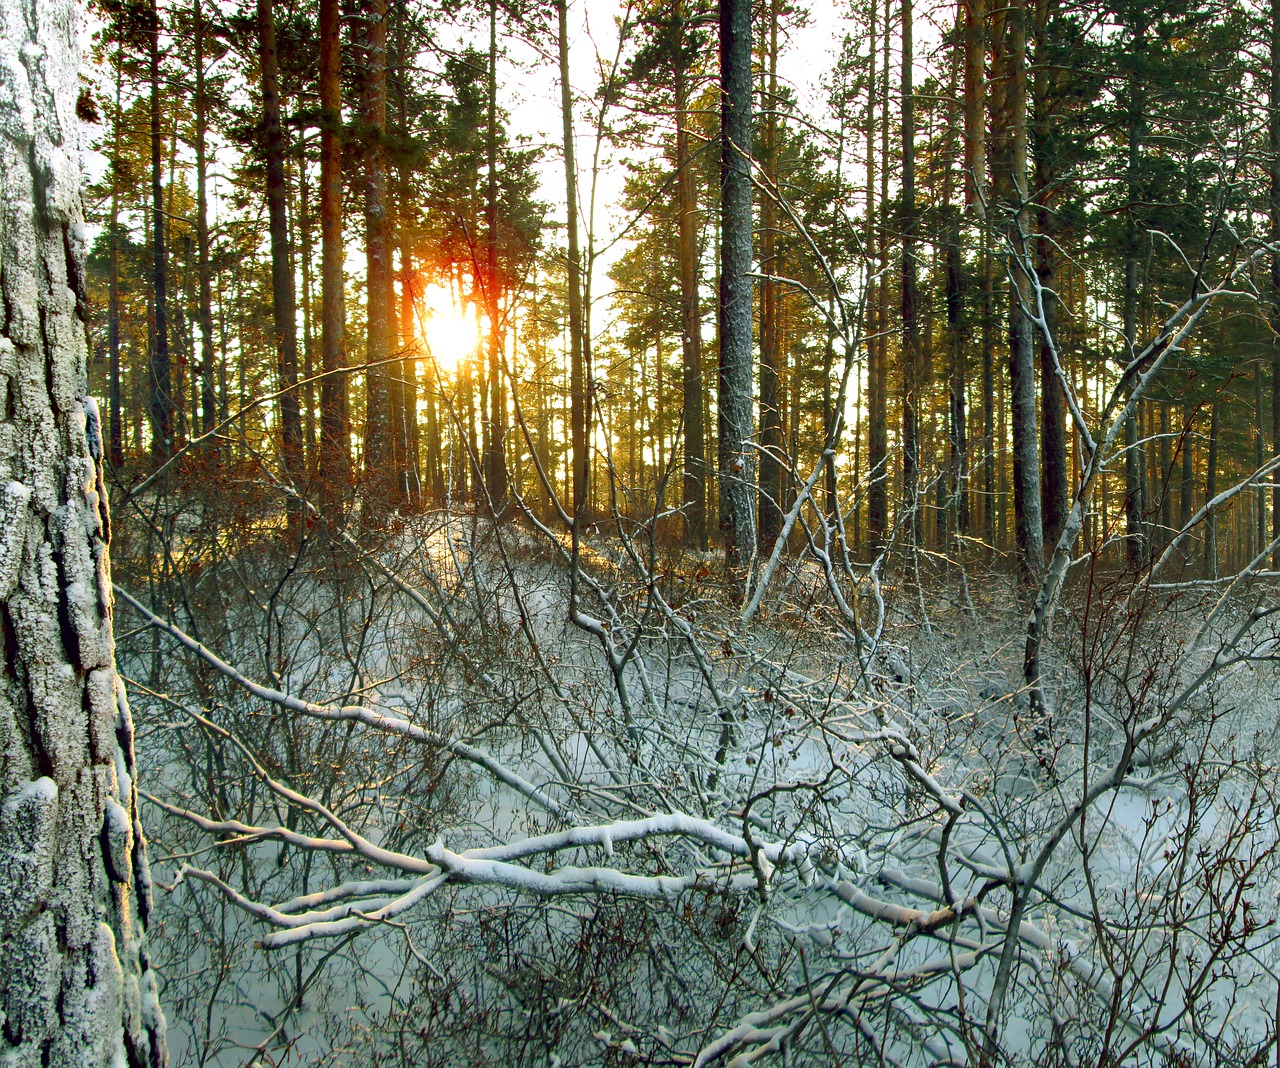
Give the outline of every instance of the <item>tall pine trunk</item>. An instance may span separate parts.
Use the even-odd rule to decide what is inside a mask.
[[[721,93],[721,262],[719,318],[720,338],[719,369],[718,441],[720,521],[731,584],[742,593],[742,572],[753,556],[755,532],[752,380],[753,376],[752,205],[750,163],[752,137],[751,6],[749,0],[719,0],[719,30]]]
[[[888,263],[888,237],[886,228],[881,225],[878,235],[878,281],[875,288],[874,327],[868,347],[868,536],[871,552],[875,553],[886,547],[888,534],[887,367],[888,288],[886,284]],[[888,201],[889,120],[888,97],[890,22],[889,0],[884,1],[883,57],[880,91],[881,140],[880,202],[882,213]],[[868,92],[875,95],[876,87],[872,80]],[[869,138],[868,155],[873,156],[873,147]],[[871,20],[876,19],[874,2],[871,9]]]
[[[490,0],[490,30],[488,80],[488,106],[486,144],[487,164],[485,204],[486,298],[488,321],[488,359],[489,409],[487,420],[485,473],[488,496],[495,515],[501,514],[507,497],[507,476],[504,448],[506,428],[506,406],[501,365],[501,287],[499,278],[497,217],[498,203],[498,164],[497,77],[497,0]]]
[[[1058,313],[1058,253],[1055,238],[1057,216],[1053,206],[1059,168],[1055,123],[1054,77],[1050,49],[1054,0],[1035,0],[1035,34],[1034,115],[1036,126],[1036,147],[1035,162],[1038,230],[1036,271],[1044,294],[1044,309],[1049,335],[1056,345]],[[1068,493],[1065,415],[1065,395],[1057,377],[1050,340],[1042,335],[1038,338],[1041,385],[1041,492],[1043,535],[1046,549],[1053,550],[1066,522]]]
[[[706,498],[707,484],[706,448],[703,403],[701,323],[695,217],[697,209],[694,186],[695,178],[690,150],[688,82],[683,54],[677,57],[674,74],[676,105],[676,185],[679,220],[680,292],[681,303],[684,458],[682,499],[687,543],[699,551],[707,550]]]
[[[282,453],[286,477],[295,488],[300,488],[303,480],[303,461],[300,411],[297,390],[297,345],[295,293],[288,228],[288,187],[285,169],[285,144],[282,117],[273,0],[257,0],[257,19],[263,102],[262,148],[266,171],[266,188],[271,254],[273,327],[280,394]],[[296,528],[301,516],[298,498],[290,496],[286,502],[291,524]]]
[[[578,234],[577,176],[573,134],[572,90],[569,79],[567,13],[567,0],[557,0],[558,52],[560,74],[563,149],[566,191],[568,250],[568,300],[570,347],[570,395],[572,511],[575,527],[581,520],[589,488],[590,460],[589,454],[587,378],[585,370],[581,269]]]
[[[120,318],[121,314],[119,278],[119,205],[120,195],[122,100],[123,12],[117,15],[117,41],[115,99],[111,169],[110,273],[108,319],[109,375],[109,463],[117,470],[122,467],[124,460],[124,437],[120,348]]]
[[[778,299],[780,287],[770,276],[761,281],[760,328],[760,370],[759,393],[760,434],[758,539],[765,551],[770,551],[781,530],[783,433],[780,415],[778,389],[780,360]],[[765,109],[764,136],[764,168],[767,183],[776,187],[778,178],[778,86],[777,81],[779,0],[769,0],[768,48],[762,105]],[[766,193],[761,207],[761,272],[767,276],[779,275],[777,231],[778,215],[774,198]]]
[[[210,434],[218,420],[214,380],[214,362],[212,292],[208,218],[207,175],[207,149],[208,101],[205,83],[204,54],[204,19],[200,0],[194,2],[196,83],[195,106],[195,137],[197,193],[196,202],[196,234],[198,267],[199,317],[202,351],[200,368],[202,431]],[[216,442],[211,441],[208,447],[210,454],[216,456]]]
[[[84,283],[80,134],[73,126],[79,87],[79,5],[69,0],[0,0],[0,68],[23,72],[0,93],[0,172],[5,192],[0,230],[0,439],[16,445],[0,451],[0,610],[6,646],[5,668],[0,674],[0,859],[0,1062],[16,1065],[108,1065],[159,1068],[167,1063],[165,1028],[147,942],[151,880],[140,819],[132,718],[114,658],[109,521],[100,412],[89,393],[88,304]]]
[[[919,541],[921,529],[919,510],[919,410],[922,361],[917,319],[917,271],[915,243],[917,222],[917,208],[915,200],[915,118],[913,80],[913,19],[912,0],[901,0],[901,74],[902,174],[900,222],[902,247],[901,262],[901,357],[903,384],[902,401],[903,493],[902,505],[907,517],[907,529],[913,546]]]
[[[1019,564],[1024,578],[1036,577],[1043,568],[1043,543],[1032,325],[1023,308],[1034,303],[1028,269],[1022,254],[1023,237],[1029,235],[1030,213],[1027,207],[1027,96],[1025,0],[1014,0],[997,18],[998,31],[996,43],[1005,84],[1000,115],[1002,148],[998,169],[996,195],[1009,215],[1010,238],[1017,253],[1011,258],[1009,296],[1010,410],[1013,452],[1012,463],[1015,533]]]
[[[157,468],[169,458],[173,446],[173,406],[167,324],[165,226],[166,215],[163,201],[162,178],[161,88],[160,73],[160,18],[156,0],[151,0],[149,23],[150,140],[152,212],[152,278],[154,309],[154,329],[149,364],[149,412],[152,428],[152,462]]]
[[[389,243],[385,138],[386,128],[386,58],[387,0],[371,0],[364,8],[364,36],[361,109],[365,135],[364,152],[364,195],[366,271],[366,415],[364,453],[364,497],[367,506],[363,518],[375,526],[384,521],[392,490],[391,467],[389,368],[389,292],[391,277],[391,247]]]
[[[320,204],[322,244],[321,289],[321,359],[323,375],[320,391],[321,423],[317,473],[323,510],[330,523],[340,523],[351,478],[345,347],[345,325],[342,217],[342,123],[340,97],[340,23],[339,0],[319,0],[321,144]]]

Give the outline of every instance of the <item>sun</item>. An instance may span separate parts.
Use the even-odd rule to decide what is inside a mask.
[[[474,354],[479,344],[479,333],[476,319],[459,305],[451,288],[435,283],[425,286],[420,303],[420,329],[427,349],[442,372],[453,373],[462,361]]]

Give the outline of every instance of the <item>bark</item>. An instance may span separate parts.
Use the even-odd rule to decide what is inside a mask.
[[[677,58],[674,74],[676,105],[676,186],[679,221],[680,290],[681,296],[684,458],[683,463],[683,503],[686,538],[689,546],[702,552],[707,550],[706,497],[707,476],[702,374],[701,313],[699,293],[695,214],[697,210],[694,183],[693,160],[690,151],[688,81],[683,58]]]
[[[288,185],[285,170],[285,142],[282,122],[278,63],[273,0],[257,0],[257,18],[263,101],[262,149],[266,171],[266,195],[268,210],[271,262],[273,326],[280,396],[282,454],[286,478],[296,487],[300,487],[303,479],[301,419],[297,391],[297,344],[295,296],[288,225]],[[301,515],[298,499],[290,495],[286,503],[292,527],[298,525]]]
[[[1280,246],[1280,0],[1270,0],[1270,39],[1269,132],[1270,157],[1268,163],[1269,179],[1270,239]],[[1271,324],[1273,334],[1271,368],[1271,433],[1272,455],[1280,455],[1280,251],[1271,257]],[[1273,539],[1280,538],[1280,481],[1272,489],[1271,535]],[[1280,550],[1272,557],[1272,567],[1280,569]]]
[[[114,663],[108,517],[101,421],[89,392],[80,147],[75,115],[80,64],[78,6],[69,0],[0,0],[0,67],[13,74],[0,98],[0,213],[0,293],[6,313],[0,331],[0,623],[7,651],[0,681],[0,1060],[9,1065],[166,1065],[165,1027],[147,943],[151,881],[139,813],[131,715]]]
[[[121,384],[120,340],[119,253],[120,148],[121,144],[122,98],[123,13],[117,15],[117,41],[115,103],[111,168],[112,182],[110,234],[110,268],[108,322],[109,373],[109,463],[118,471],[124,464],[123,419]]]
[[[753,307],[752,278],[752,197],[749,165],[752,138],[751,11],[749,0],[720,0],[719,11],[721,98],[721,249],[718,437],[720,520],[731,584],[741,586],[741,571],[753,557],[755,529],[753,501],[754,478],[752,388]]]
[[[1136,75],[1131,74],[1128,87],[1128,120],[1127,203],[1123,255],[1123,295],[1122,302],[1124,350],[1121,356],[1122,366],[1134,357],[1136,344],[1139,255],[1138,227],[1135,213],[1139,195],[1138,169],[1144,132],[1145,104],[1142,91]],[[1126,564],[1133,569],[1141,568],[1146,558],[1147,548],[1143,526],[1142,459],[1138,444],[1137,422],[1134,414],[1125,423],[1125,470]],[[1134,32],[1133,48],[1138,52],[1144,47],[1145,27]]]
[[[321,345],[322,349],[321,416],[318,474],[323,512],[332,522],[339,523],[351,481],[348,410],[344,344],[345,326],[342,217],[342,127],[340,97],[340,31],[339,0],[319,0],[321,144],[320,208],[322,239]]]
[[[1056,105],[1049,50],[1054,0],[1035,0],[1036,58],[1034,81],[1034,113],[1036,125],[1036,182],[1038,205],[1037,274],[1045,296],[1044,307],[1049,333],[1056,343],[1058,315],[1058,257],[1055,239],[1057,214],[1054,209],[1059,168],[1054,113]],[[1042,335],[1039,339],[1041,390],[1041,492],[1043,537],[1045,546],[1056,546],[1067,518],[1068,498],[1065,410],[1065,397],[1054,366],[1053,351],[1048,339]]]
[[[195,55],[196,77],[195,114],[195,137],[197,193],[196,204],[196,234],[198,266],[199,316],[202,349],[200,370],[201,390],[202,431],[209,434],[217,423],[217,409],[214,382],[214,361],[212,295],[207,196],[207,99],[204,64],[204,20],[200,0],[195,0]],[[211,456],[217,456],[217,442],[211,440],[208,447]]]
[[[151,166],[152,221],[151,229],[153,269],[154,333],[149,362],[149,411],[152,427],[152,463],[157,468],[168,459],[173,447],[173,405],[168,341],[166,287],[165,218],[162,185],[162,158],[160,60],[160,19],[156,0],[152,0],[149,22],[150,138]]]
[[[883,281],[887,275],[888,240],[883,226],[878,237],[879,281],[876,285],[872,332],[868,348],[868,540],[873,554],[883,549],[887,543],[888,520],[887,380],[886,340],[883,335],[888,323],[888,288]],[[889,122],[888,115],[889,17],[888,0],[885,0],[882,42],[884,50],[880,92],[881,139],[880,202],[882,210],[887,202]],[[869,127],[868,158],[874,155]],[[874,22],[875,8],[873,3],[870,19]],[[875,93],[874,79],[871,83],[871,96]]]
[[[497,217],[498,183],[498,137],[496,69],[497,51],[497,0],[490,0],[490,38],[488,74],[487,165],[485,212],[486,230],[486,286],[485,293],[489,323],[488,348],[489,411],[487,420],[485,473],[489,500],[496,516],[502,513],[507,497],[507,475],[504,450],[506,426],[506,406],[501,367],[500,281],[499,277]]]
[[[915,244],[917,221],[917,208],[915,200],[915,126],[913,80],[913,23],[912,0],[902,0],[901,112],[902,131],[901,246],[901,357],[903,381],[902,405],[903,505],[908,517],[908,529],[913,546],[919,540],[921,529],[919,510],[919,390],[923,371],[917,320],[917,271]]]
[[[408,508],[415,511],[421,507],[422,491],[419,463],[420,443],[418,412],[418,367],[421,356],[414,318],[414,278],[412,257],[402,237],[400,252],[401,273],[400,314],[400,342],[403,352],[401,368],[403,427],[401,431],[404,451],[403,466],[401,474],[403,499]]]
[[[305,159],[299,165],[299,224],[301,260],[300,264],[303,332],[303,351],[302,384],[300,388],[300,402],[303,415],[303,433],[305,449],[305,468],[309,474],[314,471],[316,447],[314,360],[313,254],[313,210],[307,174],[308,170]]]
[[[778,283],[767,277],[761,283],[760,334],[761,347],[759,393],[760,437],[758,537],[761,546],[771,549],[781,530],[783,430],[780,417],[778,389],[780,359],[778,299]],[[764,167],[768,184],[777,185],[778,150],[777,93],[778,26],[781,0],[770,0],[769,9],[767,68],[764,106],[766,110],[764,129]],[[767,276],[780,274],[777,250],[777,208],[773,198],[766,194],[761,209],[761,272]]]
[[[1009,300],[1010,376],[1010,409],[1012,436],[1015,534],[1019,563],[1024,579],[1038,576],[1043,568],[1043,534],[1039,469],[1035,376],[1032,325],[1022,308],[1033,304],[1030,282],[1021,254],[1012,260]],[[1009,212],[1011,235],[1016,248],[1021,248],[1021,235],[1029,234],[1030,220],[1026,205],[1027,157],[1027,101],[1025,0],[1015,0],[1002,15],[999,42],[1005,84],[1001,117],[1003,150],[998,171],[996,196]]]
[[[567,0],[557,0],[558,50],[561,95],[562,129],[566,192],[568,248],[568,287],[570,350],[570,410],[573,519],[578,524],[587,503],[590,468],[588,432],[588,402],[585,366],[581,268],[578,235],[577,176],[573,135],[572,93],[569,78],[567,12]]]
[[[384,522],[393,482],[389,477],[391,456],[389,382],[389,291],[391,275],[391,248],[388,236],[387,188],[385,148],[386,114],[386,40],[387,0],[371,0],[364,12],[364,43],[361,111],[364,130],[364,195],[366,270],[366,420],[364,450],[364,494],[368,507],[362,518],[376,526]]]

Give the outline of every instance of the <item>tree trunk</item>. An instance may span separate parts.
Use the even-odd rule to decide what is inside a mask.
[[[1128,87],[1128,128],[1127,209],[1125,215],[1122,310],[1124,349],[1120,363],[1125,366],[1136,354],[1139,241],[1135,213],[1139,195],[1138,169],[1144,132],[1144,100],[1136,75],[1131,74]],[[1143,525],[1142,467],[1136,414],[1127,420],[1124,429],[1125,451],[1125,468],[1126,564],[1136,570],[1142,566],[1146,558],[1147,548]],[[1134,31],[1135,40],[1131,46],[1136,53],[1142,50],[1145,42],[1145,27]]]
[[[196,81],[195,112],[197,198],[196,209],[196,231],[198,266],[199,307],[202,353],[200,370],[201,392],[202,432],[210,433],[218,421],[214,381],[214,361],[212,295],[207,196],[207,95],[205,87],[204,54],[204,21],[200,0],[194,0]],[[209,455],[217,457],[217,444],[212,440],[208,446]]]
[[[402,234],[400,252],[401,273],[400,342],[403,352],[401,367],[402,408],[404,423],[402,435],[404,453],[402,474],[404,503],[409,510],[417,511],[421,508],[422,498],[421,476],[419,463],[420,449],[420,436],[418,416],[418,367],[420,360],[420,351],[414,317],[414,278],[412,257]]]
[[[1270,240],[1280,247],[1280,0],[1271,0],[1270,12],[1269,161],[1269,178]],[[1272,456],[1280,455],[1280,250],[1271,256],[1270,282],[1272,303],[1270,313],[1273,334],[1271,369],[1271,432]],[[1273,539],[1280,539],[1280,479],[1272,488],[1271,534]],[[1272,567],[1280,570],[1280,549],[1272,556]]]
[[[507,475],[504,451],[506,424],[506,407],[501,368],[501,334],[497,220],[498,180],[498,129],[496,95],[497,25],[497,0],[490,0],[490,39],[488,77],[487,164],[485,211],[486,233],[486,283],[485,292],[489,330],[488,342],[489,394],[488,432],[485,437],[487,452],[485,465],[488,496],[495,515],[502,513],[507,497]]]
[[[907,530],[913,547],[919,540],[921,529],[919,510],[919,396],[922,366],[916,311],[917,297],[917,272],[915,245],[917,210],[915,199],[915,126],[913,80],[913,21],[912,0],[902,0],[901,11],[901,111],[902,133],[901,235],[902,245],[901,270],[901,356],[903,383],[902,403],[903,507],[907,516]]]
[[[262,148],[266,171],[266,186],[271,254],[273,327],[280,394],[282,453],[286,478],[296,488],[301,488],[303,479],[302,433],[297,387],[297,344],[295,295],[288,226],[288,187],[285,169],[285,145],[282,118],[273,0],[257,0],[257,19],[263,100]],[[301,509],[299,499],[291,495],[287,500],[287,511],[295,536],[300,530]]]
[[[1012,257],[1010,295],[1010,400],[1013,446],[1013,477],[1015,532],[1019,563],[1025,579],[1038,576],[1043,567],[1043,543],[1032,325],[1022,307],[1034,301],[1022,253],[1022,235],[1029,235],[1030,219],[1026,204],[1027,150],[1027,105],[1025,0],[1015,0],[998,19],[1001,29],[997,39],[1005,81],[1001,114],[1003,150],[998,171],[997,196],[1009,212],[1011,237],[1019,255]]]
[[[683,464],[683,502],[686,539],[689,546],[702,552],[707,550],[706,497],[707,476],[702,374],[701,321],[695,219],[697,209],[694,186],[695,179],[689,145],[688,83],[683,58],[677,58],[674,75],[676,106],[676,180],[679,221],[680,291],[681,299],[684,457]]]
[[[386,121],[386,42],[387,0],[371,0],[364,10],[364,35],[362,93],[362,116],[366,139],[364,144],[366,287],[366,420],[364,450],[364,496],[368,506],[363,518],[377,527],[384,521],[390,501],[391,481],[388,477],[391,462],[389,379],[389,291],[391,271],[388,223],[385,137]]]
[[[108,321],[109,371],[109,463],[118,471],[124,464],[124,437],[120,351],[119,243],[120,158],[122,113],[123,47],[124,17],[121,12],[117,16],[117,48],[111,172],[110,271]]]
[[[108,518],[101,419],[89,392],[79,134],[66,130],[65,117],[75,115],[80,65],[78,5],[66,0],[0,0],[0,63],[6,71],[26,71],[0,94],[0,170],[4,186],[4,225],[0,227],[0,291],[6,311],[0,333],[0,439],[13,445],[0,451],[0,613],[7,653],[0,677],[0,1014],[0,1059],[7,1064],[164,1066],[167,1062],[165,1029],[147,942],[151,881],[138,807],[132,719],[114,661]]]
[[[567,16],[567,0],[557,0],[558,50],[561,96],[563,149],[566,189],[568,251],[568,301],[570,345],[570,409],[573,518],[575,525],[580,522],[587,499],[590,471],[587,384],[584,363],[584,326],[582,302],[581,264],[578,237],[577,175],[573,136],[572,92],[569,77]]]
[[[173,445],[173,410],[166,310],[165,216],[162,186],[162,155],[160,65],[160,19],[156,0],[151,0],[149,35],[151,189],[152,195],[152,238],[154,317],[154,335],[149,364],[149,410],[152,426],[152,463],[157,468],[169,458]]]
[[[887,275],[888,237],[883,225],[878,234],[879,280],[875,287],[875,305],[873,311],[873,328],[868,346],[868,538],[872,554],[880,552],[887,545],[888,525],[887,372],[887,342],[884,334],[888,324],[888,288],[885,282]],[[890,32],[889,0],[884,1],[883,57],[880,92],[881,139],[880,204],[883,212],[887,203],[889,126],[888,91]],[[868,151],[869,160],[875,153],[869,136]],[[869,86],[869,93],[874,96],[876,89],[873,79]],[[875,19],[875,4],[871,7],[871,19]]]
[[[321,416],[318,474],[322,507],[329,522],[340,523],[351,481],[351,473],[344,336],[345,332],[342,214],[340,71],[340,25],[339,0],[319,0],[321,144],[320,205],[322,241],[321,345],[322,349]]]
[[[1049,334],[1056,346],[1058,313],[1058,252],[1054,238],[1057,216],[1053,208],[1059,168],[1054,115],[1052,61],[1049,51],[1054,0],[1035,0],[1036,59],[1034,82],[1034,113],[1037,130],[1035,167],[1038,196],[1037,274],[1044,293],[1044,308]],[[1041,491],[1043,534],[1046,550],[1055,547],[1066,521],[1068,494],[1065,415],[1065,396],[1055,370],[1052,348],[1048,339],[1041,335],[1039,342],[1041,389],[1041,452],[1042,474]]]
[[[753,295],[752,290],[752,199],[749,164],[752,137],[751,10],[750,0],[719,0],[719,30],[721,90],[721,242],[718,472],[719,476],[720,521],[731,585],[742,591],[741,571],[753,557],[755,529],[753,509],[754,476],[752,390]]]
[[[767,276],[761,283],[760,334],[761,345],[759,395],[760,435],[758,539],[766,551],[770,551],[781,530],[782,474],[783,439],[778,396],[779,360],[778,284]],[[781,0],[770,0],[769,9],[767,68],[765,75],[764,169],[768,183],[777,186],[778,149],[777,94],[778,26]],[[772,196],[766,195],[761,206],[761,272],[768,276],[780,274],[777,250],[777,206]]]

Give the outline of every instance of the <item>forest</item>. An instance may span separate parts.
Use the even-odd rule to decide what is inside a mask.
[[[1280,1056],[1280,0],[0,0],[0,1041],[0,1062],[17,1066],[790,1066],[1264,1068]]]

